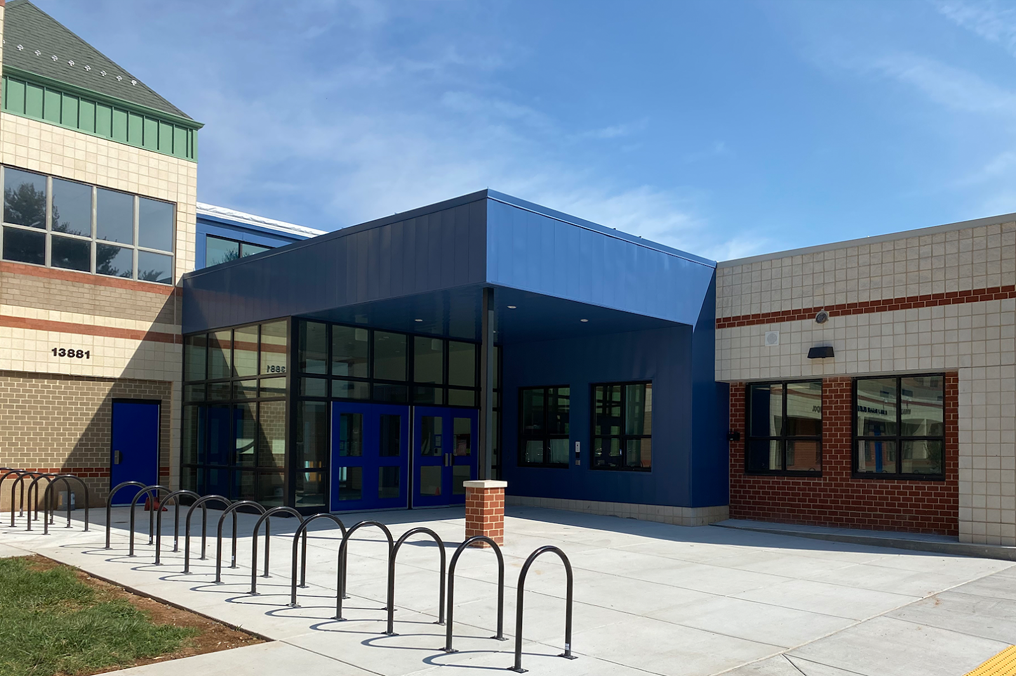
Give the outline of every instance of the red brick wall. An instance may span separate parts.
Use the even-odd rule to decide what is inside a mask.
[[[852,380],[848,377],[825,378],[823,382],[822,477],[796,477],[745,474],[745,383],[732,383],[730,389],[730,429],[740,432],[741,439],[730,443],[730,518],[876,530],[891,530],[952,535],[958,535],[958,373],[952,372],[946,375],[945,391],[946,481],[928,481],[852,478]]]

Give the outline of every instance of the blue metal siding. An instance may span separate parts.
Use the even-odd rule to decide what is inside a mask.
[[[240,224],[229,224],[217,219],[213,220],[205,218],[199,215],[197,219],[195,269],[201,269],[207,266],[206,249],[206,236],[210,235],[275,248],[305,239],[303,237],[287,236],[283,233]]]
[[[566,221],[490,198],[487,203],[487,280],[493,284],[635,313],[690,325],[695,324],[714,272],[714,265],[696,258],[673,253],[657,245],[611,234],[604,229]]]

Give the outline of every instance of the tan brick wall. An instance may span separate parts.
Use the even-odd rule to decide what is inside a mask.
[[[114,399],[161,400],[160,425],[160,481],[167,482],[169,473],[173,383],[141,380],[91,378],[63,375],[51,375],[6,371],[0,371],[0,466],[72,473],[87,477],[93,505],[103,504],[109,487],[112,403]],[[3,484],[2,506],[7,507],[11,482],[10,478]]]

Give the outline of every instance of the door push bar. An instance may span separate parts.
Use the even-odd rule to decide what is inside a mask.
[[[394,629],[394,606],[396,559],[399,550],[408,538],[416,534],[427,534],[437,543],[440,557],[439,586],[439,619],[437,624],[441,625],[445,623],[444,616],[446,556],[444,543],[434,531],[425,527],[417,527],[409,530],[402,535],[395,544],[391,551],[388,567],[387,612],[387,626],[386,635],[391,636],[396,636]]]

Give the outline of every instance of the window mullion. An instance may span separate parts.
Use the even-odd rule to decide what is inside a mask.
[[[897,458],[896,463],[897,476],[902,474],[902,455],[903,455],[902,440],[902,378],[896,377],[897,403],[896,410],[897,414],[896,451]]]

